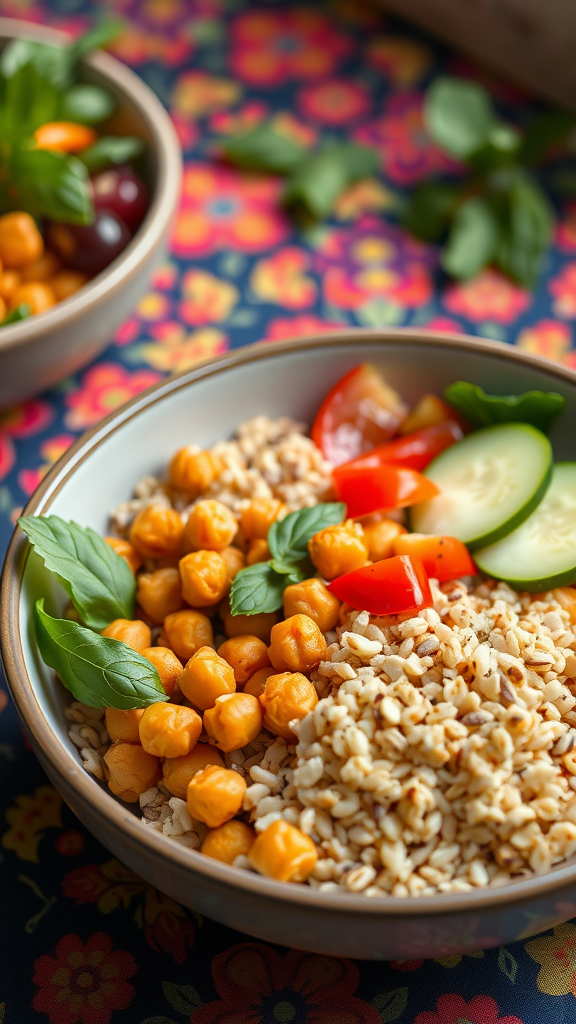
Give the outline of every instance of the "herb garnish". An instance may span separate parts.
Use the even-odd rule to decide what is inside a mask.
[[[566,399],[558,393],[533,390],[520,395],[490,395],[485,393],[481,387],[465,381],[456,381],[444,389],[444,397],[447,402],[464,415],[473,427],[480,428],[496,423],[515,422],[529,423],[546,433],[550,430],[553,420],[565,410]]]

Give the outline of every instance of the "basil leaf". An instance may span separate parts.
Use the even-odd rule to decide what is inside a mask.
[[[303,561],[308,555],[308,544],[313,535],[326,527],[339,524],[344,520],[346,513],[346,504],[339,502],[333,503],[321,503],[312,507],[301,509],[287,515],[284,519],[273,522],[268,533],[268,543],[273,559],[283,564]]]
[[[281,574],[274,570],[270,562],[253,564],[239,571],[233,579],[230,595],[230,605],[232,615],[248,615],[273,612],[281,608],[283,603],[283,592],[290,582],[297,582],[288,575]]]
[[[11,158],[11,178],[15,183],[18,190],[18,202],[35,217],[43,216],[57,221],[79,224],[90,224],[93,219],[93,205],[87,188],[88,172],[84,164],[75,157],[46,150],[36,149],[14,148]]]
[[[116,618],[133,618],[136,584],[134,576],[124,559],[120,557],[100,535],[90,528],[80,526],[74,522],[66,522],[57,516],[38,517],[30,516],[18,519],[18,523],[27,535],[35,551],[43,560],[47,569],[56,574],[70,597],[85,624],[93,629],[102,630]]]
[[[36,601],[35,614],[36,635],[41,656],[45,663],[57,672],[65,687],[80,701],[91,707],[111,707],[126,710],[146,707],[154,703],[168,700],[157,671],[150,662],[127,645],[117,640],[103,637],[73,621],[53,618],[44,609],[44,598]]]
[[[144,148],[144,143],[139,138],[128,136],[124,137],[108,136],[102,136],[91,146],[81,152],[79,158],[89,171],[93,173],[111,164],[123,164],[140,155]]]
[[[478,428],[505,422],[524,422],[529,423],[546,433],[550,430],[553,420],[564,411],[566,404],[565,397],[553,392],[530,391],[520,395],[499,396],[486,394],[481,387],[465,381],[458,381],[449,385],[444,392],[444,399],[465,416],[472,426]]]
[[[324,219],[330,214],[337,199],[350,183],[375,172],[377,168],[377,155],[373,150],[347,143],[334,143],[310,154],[303,158],[288,181],[283,198],[286,205],[316,219]]]
[[[575,117],[573,113],[559,110],[544,112],[537,116],[528,126],[525,132],[520,149],[519,158],[524,163],[537,163],[546,156],[552,145],[565,142],[567,136],[575,126]]]
[[[0,72],[6,79],[10,79],[22,71],[26,75],[30,75],[34,72],[41,78],[55,89],[60,90],[66,87],[71,82],[71,64],[66,46],[57,46],[24,39],[14,39],[4,49],[0,58]]]
[[[21,303],[21,304],[8,313],[4,319],[0,322],[0,326],[6,326],[20,321],[29,317],[31,312],[29,305],[25,303]]]
[[[114,98],[107,92],[98,86],[87,84],[77,84],[70,88],[63,96],[59,115],[62,120],[76,122],[87,125],[97,124],[109,117],[115,108],[116,104]]]
[[[306,151],[299,145],[278,132],[271,125],[261,124],[248,133],[232,139],[225,144],[224,151],[225,157],[231,162],[238,166],[252,170],[283,174],[290,173],[300,162]]]
[[[2,80],[2,98],[0,106],[0,127],[2,135],[6,137],[18,137],[30,135],[42,124],[55,118],[57,113],[59,96],[57,87],[39,73],[32,64],[24,64],[15,70],[13,74]]]
[[[426,182],[416,188],[409,201],[402,218],[404,227],[419,238],[426,241],[436,241],[445,233],[459,197],[459,191],[457,187],[438,182]]]
[[[466,159],[487,143],[497,122],[489,93],[481,86],[473,82],[455,77],[441,76],[434,81],[427,91],[424,107],[424,120],[426,128],[433,141],[457,159]]]
[[[492,261],[496,253],[499,237],[499,224],[489,203],[481,197],[472,197],[461,204],[457,209],[441,259],[443,268],[454,277],[464,279],[473,277],[487,264]]]
[[[496,257],[496,261],[503,271],[528,288],[532,288],[538,276],[544,255],[552,237],[554,218],[551,206],[546,196],[537,184],[525,176],[521,176],[512,185],[507,196],[507,215]]]

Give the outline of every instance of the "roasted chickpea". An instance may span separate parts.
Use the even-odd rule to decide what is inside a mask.
[[[231,770],[210,765],[194,775],[187,786],[187,808],[192,817],[203,822],[211,828],[217,827],[235,816],[241,809],[247,786],[242,776]]]
[[[135,575],[142,564],[142,557],[133,545],[128,541],[120,538],[110,537],[106,537],[105,540],[116,553],[125,560],[132,571]]]
[[[147,616],[156,624],[161,624],[168,615],[181,609],[184,603],[180,573],[177,568],[163,568],[151,573],[141,573],[137,579],[137,585],[136,600]]]
[[[229,590],[228,574],[225,561],[217,551],[209,550],[199,550],[186,555],[179,561],[179,570],[182,583],[183,596],[187,603],[194,607],[208,607],[219,603]]]
[[[179,679],[179,685],[182,692],[187,699],[202,711],[214,706],[217,698],[223,695],[234,693],[236,686],[233,668],[210,647],[206,646],[197,651],[187,663]]]
[[[368,557],[368,550],[361,525],[350,520],[342,524],[330,526],[316,533],[311,539],[308,546],[311,560],[318,571],[326,579],[331,580],[365,565]]]
[[[302,613],[312,619],[323,633],[333,630],[338,622],[341,603],[326,587],[320,578],[311,578],[289,586],[284,590],[283,601],[284,614],[287,618]]]
[[[228,546],[219,552],[226,565],[228,581],[230,584],[238,572],[245,567],[246,561],[244,554],[238,547],[232,546]]]
[[[192,777],[199,771],[209,765],[218,766],[224,768],[224,762],[215,747],[205,744],[197,743],[190,753],[181,757],[164,759],[162,768],[164,785],[173,796],[186,800],[187,787]]]
[[[183,666],[172,650],[166,647],[157,646],[146,648],[140,652],[156,669],[159,675],[166,694],[170,697],[173,695],[178,679],[182,672]]]
[[[51,280],[50,283],[57,301],[62,301],[74,294],[88,282],[88,275],[82,272],[66,269],[56,274]]]
[[[130,535],[130,541],[145,558],[154,558],[177,554],[181,546],[184,528],[179,514],[173,509],[160,505],[149,505],[142,509],[136,517],[132,525]]]
[[[0,296],[5,303],[10,303],[13,295],[21,282],[21,276],[19,272],[14,270],[5,270],[0,273]]]
[[[261,613],[253,615],[239,615],[235,616],[231,614],[229,601],[227,597],[219,606],[219,613],[221,617],[225,633],[228,638],[249,634],[254,635],[266,643],[269,641],[271,630],[278,619],[277,613]]]
[[[264,691],[267,679],[272,675],[276,674],[276,669],[270,666],[256,671],[244,685],[242,689],[244,693],[250,694],[258,699]]]
[[[158,758],[146,752],[141,745],[123,742],[113,743],[104,756],[104,760],[110,773],[108,785],[112,792],[126,802],[132,803],[137,802],[140,795],[148,789],[156,785],[161,776],[161,768]]]
[[[271,557],[271,553],[266,540],[258,539],[250,541],[246,557],[246,561],[247,565],[252,565],[261,562],[267,562]]]
[[[56,304],[56,297],[49,283],[31,281],[22,284],[17,287],[11,297],[10,304],[11,310],[22,304],[28,305],[32,315],[36,315],[50,308]]]
[[[257,837],[248,854],[251,865],[260,873],[283,882],[304,882],[313,870],[317,860],[317,853],[315,845],[311,838],[289,823],[281,819],[273,822]]]
[[[102,636],[118,640],[126,644],[134,650],[140,653],[146,648],[151,647],[151,630],[143,621],[138,619],[134,620],[116,619],[111,622],[101,633]]]
[[[390,557],[394,554],[394,542],[397,537],[408,532],[401,524],[389,518],[385,518],[377,522],[363,525],[364,538],[368,548],[368,558],[374,562]]]
[[[243,635],[227,639],[218,650],[218,654],[232,666],[237,684],[241,687],[257,670],[270,666],[266,644],[254,635]]]
[[[258,699],[264,714],[263,723],[266,728],[275,735],[281,736],[294,743],[295,736],[290,727],[291,722],[304,718],[318,704],[318,697],[314,686],[306,676],[299,672],[287,672],[269,676],[265,684],[264,691]]]
[[[4,267],[18,269],[40,258],[44,250],[44,243],[43,238],[34,219],[29,213],[17,211],[8,213],[0,217],[0,259]]]
[[[280,670],[288,670],[292,672],[304,672],[316,667],[325,656],[327,647],[324,636],[315,621],[306,614],[296,614],[278,623],[272,628],[270,640],[269,654],[271,665]]]
[[[205,711],[203,721],[205,730],[215,742],[219,749],[228,752],[242,748],[253,741],[261,730],[262,724],[262,713],[258,700],[251,695],[243,692],[239,692],[218,697],[213,707]]]
[[[57,255],[54,252],[47,250],[35,261],[26,265],[21,268],[21,278],[22,282],[48,282],[61,269],[61,263]]]
[[[172,487],[185,492],[193,499],[208,489],[220,472],[220,461],[208,451],[199,451],[193,446],[188,446],[177,451],[170,462],[168,471],[169,481]]]
[[[229,508],[217,500],[205,500],[198,503],[193,507],[185,528],[185,543],[193,551],[205,549],[219,551],[231,545],[238,528],[237,520]]]
[[[201,847],[201,853],[212,858],[228,864],[233,864],[238,856],[247,856],[255,840],[255,833],[250,827],[240,820],[232,819],[218,827],[209,831]]]
[[[164,621],[159,640],[160,644],[170,648],[183,663],[187,662],[201,647],[213,645],[213,631],[210,619],[205,615],[197,611],[185,609],[168,615]]]
[[[125,710],[108,707],[105,711],[105,717],[106,727],[112,742],[123,741],[130,743],[140,743],[139,732],[139,724],[145,709],[135,709]]]
[[[193,709],[164,702],[160,702],[147,706],[139,724],[139,735],[142,746],[148,753],[158,757],[181,757],[189,754],[195,745],[202,730],[202,719]]]
[[[287,507],[278,499],[270,498],[253,499],[248,506],[241,512],[240,525],[246,540],[266,539],[269,529],[273,522],[284,515]]]

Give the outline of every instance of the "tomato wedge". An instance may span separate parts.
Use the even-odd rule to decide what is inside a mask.
[[[314,442],[333,465],[338,465],[356,457],[389,439],[396,433],[407,412],[407,407],[397,392],[387,385],[375,367],[366,363],[355,368],[338,381],[325,398],[318,412],[311,433]]]
[[[414,470],[387,464],[375,466],[353,466],[346,464],[335,469],[333,476],[338,497],[347,504],[347,516],[351,518],[367,515],[373,512],[406,507],[429,500],[439,493],[438,487],[430,480]]]
[[[345,464],[345,467],[377,466],[385,464],[391,464],[421,471],[438,455],[453,444],[462,439],[464,433],[459,423],[452,419],[435,425],[429,426],[410,434],[396,438]]]
[[[435,394],[425,394],[411,410],[400,428],[400,434],[407,434],[431,426],[438,424],[446,420],[455,419],[457,415],[456,410]]]
[[[330,591],[357,610],[365,610],[374,615],[385,615],[415,612],[425,607],[432,607],[433,603],[427,574],[421,561],[416,557],[404,555],[397,555],[356,570],[339,577],[327,585]]]
[[[476,575],[477,570],[473,560],[465,544],[454,537],[429,535],[414,533],[397,536],[393,542],[393,549],[396,555],[415,556],[420,559],[429,578],[433,578],[441,582],[457,579],[464,576]]]

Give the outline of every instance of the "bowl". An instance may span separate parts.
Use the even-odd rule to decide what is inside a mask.
[[[115,330],[134,307],[147,285],[155,268],[165,255],[171,223],[178,202],[181,173],[181,156],[179,144],[168,114],[151,89],[127,67],[104,52],[95,52],[83,62],[81,80],[104,87],[117,99],[117,109],[108,122],[111,134],[133,134],[146,141],[146,152],[142,159],[143,173],[150,191],[150,205],[144,221],[127,247],[113,263],[78,292],[45,312],[10,326],[0,328],[0,408],[47,388],[92,360],[110,341]],[[45,26],[0,18],[0,50],[12,37],[57,43],[68,37]]]
[[[417,898],[378,898],[322,893],[305,886],[283,884],[203,857],[146,828],[126,805],[121,804],[81,768],[78,755],[68,738],[64,709],[67,695],[41,661],[34,639],[32,610],[35,599],[46,594],[49,607],[63,608],[65,597],[17,528],[9,548],[2,580],[2,648],[10,689],[33,746],[50,780],[82,822],[114,855],[155,886],[183,904],[236,929],[271,942],[329,954],[372,959],[409,959],[460,954],[525,938],[576,914],[576,857],[545,874],[493,889]],[[127,498],[133,485],[145,474],[161,471],[173,450],[193,441],[204,447],[232,434],[241,421],[260,412],[274,417],[285,414],[309,422],[327,389],[348,370],[366,359],[376,364],[406,399],[415,402],[424,389],[440,393],[446,384],[463,377],[493,391],[508,393],[536,388],[561,392],[567,399],[567,410],[551,436],[557,456],[572,459],[576,424],[576,374],[572,371],[497,343],[467,337],[405,330],[384,331],[346,331],[284,343],[256,345],[205,364],[155,386],[109,417],[77,442],[47,475],[27,506],[26,514],[57,514],[105,532],[109,510]]]

